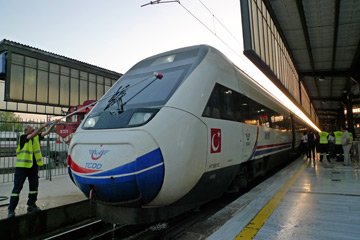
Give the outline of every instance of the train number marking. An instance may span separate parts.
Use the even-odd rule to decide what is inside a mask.
[[[217,153],[221,152],[221,129],[213,128],[211,128],[211,153]]]
[[[209,169],[213,169],[218,168],[220,167],[220,163],[214,163],[216,164],[211,164],[209,165]]]
[[[246,132],[245,135],[245,146],[250,146],[250,140],[251,134],[248,132]]]

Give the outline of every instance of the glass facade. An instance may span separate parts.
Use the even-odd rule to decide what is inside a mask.
[[[263,0],[241,0],[242,20],[243,26],[244,48],[244,53],[257,56],[254,62],[257,66],[259,63],[263,69],[266,64],[266,71],[271,71],[273,76],[271,79],[280,83],[297,102],[300,105],[302,105],[305,111],[313,121],[316,121],[317,117],[314,111],[311,111],[312,106],[309,98],[304,88],[299,89],[299,76],[284,42]],[[301,93],[301,100],[300,97],[300,91]]]
[[[56,107],[67,107],[71,105],[77,105],[81,104],[86,100],[93,99],[97,100],[114,84],[117,79],[112,79],[102,76],[101,73],[96,74],[59,64],[34,58],[17,53],[12,52],[8,52],[10,74],[8,74],[6,81],[6,101],[15,101],[23,103],[50,105]],[[27,109],[21,109],[22,112]]]
[[[302,104],[303,108],[308,115],[310,115],[310,99],[308,95],[302,82],[300,83],[301,85],[301,96]]]
[[[44,114],[44,113],[52,115],[62,115],[64,111],[68,110],[67,109],[67,108],[56,107],[50,106],[41,105],[31,104],[16,102],[10,102],[4,101],[0,98],[0,109],[3,110],[15,112],[33,113]],[[5,92],[5,81],[0,81],[0,90],[1,92]]]

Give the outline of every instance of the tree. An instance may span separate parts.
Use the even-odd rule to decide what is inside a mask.
[[[20,117],[15,115],[15,113],[11,112],[6,112],[0,111],[0,131],[21,131],[23,126],[22,121],[21,123],[22,119]]]

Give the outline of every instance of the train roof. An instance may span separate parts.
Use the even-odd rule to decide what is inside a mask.
[[[142,60],[136,64],[131,68],[129,70],[126,74],[133,73],[137,71],[135,70],[141,69],[141,71],[146,71],[147,68],[150,69],[161,65],[170,63],[174,66],[178,65],[182,65],[186,63],[192,64],[194,68],[202,61],[205,56],[210,50],[211,47],[207,45],[194,45],[196,46],[191,46],[172,50],[165,52],[146,58]]]
[[[221,58],[229,64],[238,74],[238,78],[243,87],[245,87],[241,93],[280,113],[288,115],[290,114],[290,110],[280,103],[258,83],[253,78],[243,71],[240,67],[236,65],[220,51],[214,47],[204,44],[200,44],[176,49],[154,55],[144,59],[133,66],[124,76],[128,74],[136,74],[138,70],[140,71],[149,70],[162,64],[172,63],[172,66],[183,65],[187,63],[192,64],[192,69],[198,66],[209,53],[213,53]],[[190,69],[189,73],[193,71]]]

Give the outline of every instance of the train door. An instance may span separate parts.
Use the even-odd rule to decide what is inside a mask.
[[[247,161],[254,157],[256,152],[256,148],[259,128],[257,126],[245,124],[242,124],[242,129],[241,148],[241,162]]]
[[[241,144],[242,138],[242,124],[236,122],[224,121],[209,119],[207,124],[208,126],[208,134],[209,138],[208,143],[208,156],[206,166],[207,171],[210,171],[239,164],[242,148]]]

